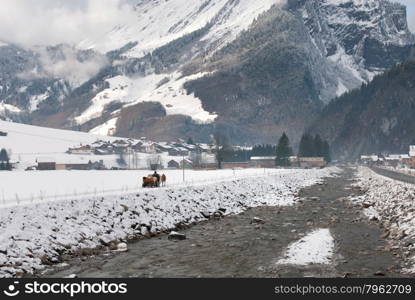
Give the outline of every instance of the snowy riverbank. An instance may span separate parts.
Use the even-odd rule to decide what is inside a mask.
[[[365,167],[360,167],[358,171],[358,181],[355,185],[359,187],[365,192],[363,195],[352,197],[352,201],[361,205],[365,215],[372,220],[381,222],[386,231],[382,238],[387,238],[390,242],[390,249],[401,249],[405,257],[404,258],[410,266],[406,271],[411,273],[415,273],[415,207],[414,203],[415,195],[415,185],[405,183],[379,175]]]
[[[81,249],[83,254],[93,254],[93,249],[98,247],[116,249],[117,243],[139,236],[144,236],[174,229],[182,224],[189,224],[203,220],[207,216],[219,211],[229,214],[239,213],[250,207],[262,206],[293,205],[296,201],[296,194],[301,188],[315,184],[324,177],[330,176],[339,171],[336,167],[320,170],[284,170],[271,176],[260,176],[217,183],[184,187],[180,186],[163,189],[142,190],[137,193],[120,196],[102,197],[80,200],[69,200],[17,206],[0,210],[0,277],[17,276],[43,269],[45,264],[59,263],[63,255],[77,254]]]

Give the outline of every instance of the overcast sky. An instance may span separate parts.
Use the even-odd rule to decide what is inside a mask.
[[[76,43],[86,38],[98,36],[110,30],[121,22],[125,22],[130,18],[134,17],[132,10],[127,6],[126,2],[131,0],[23,0],[1,0],[0,11],[0,40],[7,42],[12,42],[25,45],[44,44],[55,44],[64,42],[71,43]]]
[[[408,20],[410,28],[413,33],[415,33],[415,0],[394,0],[396,1],[406,5],[408,9]]]
[[[1,0],[0,11],[0,41],[10,42],[28,46],[39,44],[50,45],[64,42],[69,43],[77,43],[84,39],[96,37],[104,34],[120,23],[124,23],[129,20],[135,17],[127,3],[139,0],[26,0]],[[393,0],[408,5],[408,19],[412,32],[415,32],[415,0]]]

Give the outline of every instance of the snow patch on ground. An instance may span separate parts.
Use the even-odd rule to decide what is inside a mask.
[[[343,95],[344,93],[348,92],[348,89],[347,88],[339,78],[338,85],[336,93],[337,97],[339,97]]]
[[[108,136],[110,136],[114,135],[116,129],[116,125],[118,118],[113,118],[101,125],[96,127],[89,131],[92,134]]]
[[[90,198],[81,200],[77,199],[18,206],[0,209],[0,277],[13,277],[43,269],[46,263],[61,263],[61,255],[78,253],[80,249],[91,249],[100,246],[106,248],[112,241],[124,241],[142,235],[154,234],[174,229],[181,223],[189,224],[204,220],[202,213],[212,214],[220,209],[226,209],[226,214],[240,213],[250,207],[294,204],[299,189],[322,181],[323,177],[331,176],[340,171],[336,168],[328,168],[323,170],[289,170],[273,176],[262,176],[211,184],[205,184],[184,187],[180,186],[169,188],[141,190],[136,193],[119,196]]]
[[[329,229],[317,229],[304,237],[298,241],[290,245],[286,251],[284,258],[280,259],[277,264],[306,265],[313,264],[331,264],[334,251],[334,240],[331,234]]]
[[[32,112],[36,111],[38,108],[39,104],[40,104],[44,101],[49,97],[49,93],[47,91],[46,93],[38,95],[32,96],[30,100],[30,104],[29,111]]]
[[[415,194],[415,185],[405,183],[382,176],[365,167],[359,167],[357,176],[358,182],[354,185],[366,193],[362,195],[349,198],[356,204],[362,205],[363,213],[371,219],[380,221],[387,230],[388,237],[392,247],[397,247],[402,250],[406,261],[412,266],[407,269],[415,272],[415,208],[414,204]]]
[[[21,111],[18,107],[8,104],[3,103],[5,102],[0,102],[0,114],[5,113],[6,111],[14,113],[20,113]]]

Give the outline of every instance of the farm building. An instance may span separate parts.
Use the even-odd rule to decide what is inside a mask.
[[[412,169],[415,169],[415,156],[412,156],[408,158],[404,158],[402,161],[403,164]]]
[[[259,168],[274,168],[276,165],[276,161],[275,163],[276,157],[277,156],[266,156],[264,157],[251,157],[251,159],[250,164],[249,162],[250,167]]]
[[[223,162],[222,164],[222,168],[226,169],[241,168],[248,168],[250,167],[250,163],[248,162]]]
[[[77,159],[73,158],[62,161],[56,161],[53,159],[49,159],[39,159],[38,162],[37,169],[42,171],[47,170],[101,170],[106,169],[102,160],[96,162],[92,162],[91,160]]]
[[[56,170],[56,162],[54,162],[48,161],[50,162],[45,161],[43,162],[38,162],[37,169],[38,170],[43,171],[52,170]]]
[[[303,168],[316,168],[325,167],[327,164],[324,158],[325,157],[302,157],[298,158],[299,162],[299,166]]]

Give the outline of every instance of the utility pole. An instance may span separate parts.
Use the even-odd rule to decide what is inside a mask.
[[[183,155],[182,165],[183,173],[183,182],[185,182],[185,156]]]

